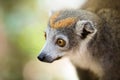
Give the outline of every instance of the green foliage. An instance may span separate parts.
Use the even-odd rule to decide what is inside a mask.
[[[2,0],[0,1],[2,9],[4,13],[3,17],[4,23],[8,38],[7,37],[9,44],[9,50],[10,50],[7,56],[7,61],[2,62],[9,67],[7,67],[3,70],[5,71],[1,71],[0,74],[0,79],[2,78],[4,80],[23,80],[23,72],[24,66],[28,61],[32,59],[36,59],[39,52],[43,45],[45,40],[44,39],[44,25],[46,25],[42,22],[45,22],[39,16],[36,10],[37,10],[36,4],[37,6],[37,0],[30,0],[32,1],[26,0]],[[42,16],[44,16],[43,13]],[[38,17],[40,18],[39,20]],[[44,10],[43,12],[45,12]],[[45,21],[45,18],[44,19]]]

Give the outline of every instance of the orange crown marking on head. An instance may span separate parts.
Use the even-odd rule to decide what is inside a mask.
[[[60,12],[57,12],[51,16],[50,19],[50,26],[53,27],[54,25],[54,23],[57,17],[59,16]]]
[[[76,18],[72,17],[67,18],[60,20],[56,22],[55,23],[55,19],[59,16],[59,12],[57,12],[57,13],[53,15],[50,19],[50,26],[53,28],[58,28],[67,27],[72,24],[75,23]]]

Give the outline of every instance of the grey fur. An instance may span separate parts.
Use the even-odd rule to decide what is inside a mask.
[[[119,70],[120,64],[120,36],[119,38],[120,32],[120,27],[118,21],[114,22],[114,24],[109,21],[109,22],[101,17],[99,17],[103,11],[100,11],[98,15],[95,14],[91,12],[83,10],[62,10],[60,14],[56,20],[57,21],[61,20],[62,19],[70,17],[76,17],[77,19],[76,23],[73,24],[68,27],[60,28],[57,29],[51,28],[50,24],[46,30],[47,36],[46,44],[39,57],[42,56],[42,58],[45,53],[43,62],[52,62],[61,57],[65,56],[65,55],[69,56],[71,60],[76,67],[80,78],[82,78],[79,80],[120,80],[120,68]],[[62,47],[62,48],[55,44],[56,40],[60,35],[64,36],[62,37],[67,43],[65,47]],[[82,21],[91,22],[89,26],[88,26],[86,30],[84,24],[83,27],[78,25],[77,24],[80,20],[82,25]],[[76,29],[80,29],[82,27],[82,29],[76,31]],[[114,25],[118,24],[118,26],[114,26]],[[84,38],[80,36],[85,36]],[[80,34],[77,33],[80,32]],[[72,57],[76,56],[75,57],[75,58]],[[115,27],[114,29],[113,26]]]

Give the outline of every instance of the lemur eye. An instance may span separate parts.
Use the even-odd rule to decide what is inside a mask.
[[[46,40],[46,32],[44,32],[44,36]]]
[[[65,40],[64,40],[60,38],[58,38],[56,42],[57,45],[61,47],[64,47],[66,44]]]

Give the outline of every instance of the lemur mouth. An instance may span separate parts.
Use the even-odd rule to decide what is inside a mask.
[[[63,57],[57,57],[57,58],[51,61],[49,61],[46,63],[51,63],[62,58]]]
[[[62,58],[63,57],[58,57],[54,60],[58,60]]]
[[[57,57],[56,59],[49,61],[51,60],[43,61],[47,63],[52,63],[57,60],[61,59],[63,57]]]

